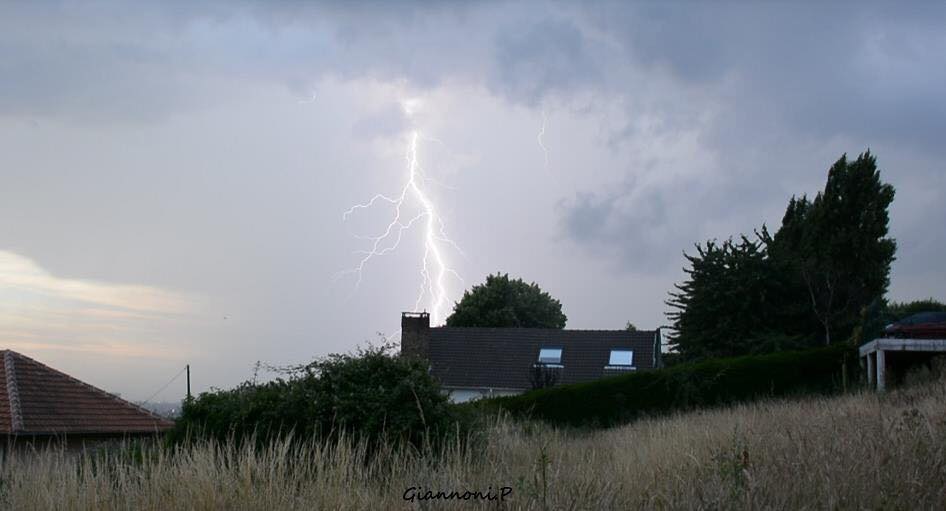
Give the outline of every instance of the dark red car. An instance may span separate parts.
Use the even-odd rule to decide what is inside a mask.
[[[925,312],[909,316],[886,327],[885,334],[889,337],[899,338],[938,339],[946,339],[946,312]]]

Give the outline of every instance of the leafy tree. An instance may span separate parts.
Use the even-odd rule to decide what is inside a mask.
[[[676,286],[667,303],[673,310],[668,315],[676,329],[670,343],[681,361],[800,348],[864,335],[877,324],[867,325],[866,317],[876,318],[889,282],[890,265],[894,258],[896,243],[888,237],[889,208],[894,196],[894,189],[881,181],[874,157],[867,151],[852,162],[843,155],[830,169],[824,190],[811,200],[804,196],[790,200],[780,227],[772,237],[764,225],[753,241],[742,235],[740,241],[712,242],[697,246],[697,254],[684,254],[689,266],[685,282]]]
[[[777,297],[779,304],[770,311],[769,320],[777,331],[787,335],[806,339],[805,345],[815,345],[820,338],[821,325],[812,313],[810,295],[802,279],[796,259],[803,250],[802,245],[807,227],[808,212],[811,207],[810,201],[804,195],[799,198],[793,196],[790,200],[783,217],[781,226],[773,237],[763,228],[762,240],[766,247],[771,279],[769,283],[772,295]]]
[[[932,298],[907,302],[885,302],[885,319],[890,323],[901,320],[909,316],[923,312],[946,312],[946,304]]]
[[[625,330],[630,332],[634,332],[638,331],[638,328],[632,322],[628,321],[625,326]]]
[[[471,290],[465,292],[461,300],[455,304],[453,313],[445,320],[448,327],[490,327],[565,328],[567,317],[562,312],[561,303],[539,288],[536,283],[527,284],[521,279],[510,279],[508,274],[488,275],[484,284],[474,286]]]
[[[696,246],[696,255],[684,254],[691,267],[684,270],[689,276],[684,283],[675,285],[677,291],[669,293],[671,297],[666,303],[676,310],[668,314],[673,323],[674,333],[670,338],[670,347],[679,353],[680,362],[707,358],[724,357],[796,347],[790,338],[779,338],[780,346],[767,346],[760,340],[773,338],[769,312],[777,305],[776,298],[771,296],[771,269],[767,262],[765,246],[761,239],[755,241],[743,236],[738,242],[728,240],[722,243],[711,241]]]
[[[821,326],[824,343],[831,344],[833,336],[842,339],[849,335],[858,322],[862,309],[883,296],[889,284],[890,266],[894,258],[897,243],[888,237],[889,208],[895,193],[892,186],[881,181],[875,158],[868,150],[851,163],[844,154],[830,169],[825,187],[810,203],[805,197],[790,202],[781,228],[774,238],[769,250],[779,267],[792,269],[808,297],[809,310]]]

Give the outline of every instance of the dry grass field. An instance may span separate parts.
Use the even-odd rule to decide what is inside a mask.
[[[939,380],[878,396],[866,393],[830,398],[765,402],[643,421],[615,429],[584,434],[498,419],[490,429],[487,442],[475,448],[454,448],[437,456],[404,451],[384,452],[367,462],[364,449],[345,443],[299,447],[279,443],[262,452],[206,444],[168,454],[156,449],[135,463],[114,457],[104,462],[56,451],[8,456],[0,471],[0,507],[7,509],[266,509],[460,509],[490,507],[528,509],[946,509],[946,381]],[[498,497],[503,486],[512,488],[503,501],[403,500],[410,487],[423,487],[414,493],[477,490]]]

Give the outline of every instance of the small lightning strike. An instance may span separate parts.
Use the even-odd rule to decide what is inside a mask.
[[[418,146],[420,134],[413,130],[408,138],[406,160],[408,179],[396,197],[377,194],[367,202],[353,206],[343,213],[343,222],[358,210],[371,208],[380,202],[394,206],[394,217],[379,236],[358,236],[370,242],[370,249],[358,252],[362,257],[357,267],[339,273],[357,275],[355,287],[360,285],[364,268],[371,260],[397,250],[405,232],[419,222],[423,222],[424,253],[420,272],[422,279],[413,310],[420,310],[427,297],[432,323],[441,325],[448,302],[447,280],[449,275],[463,282],[462,278],[449,266],[442,246],[447,244],[462,254],[462,250],[447,236],[443,219],[438,212],[436,205],[424,190],[423,185],[429,181],[418,160]],[[408,219],[404,213],[405,206],[411,198],[415,200],[421,211]]]
[[[316,91],[312,91],[310,97],[306,99],[297,101],[300,104],[309,104],[315,102],[317,97]]]
[[[546,130],[548,117],[547,113],[544,109],[542,112],[542,122],[540,130],[537,136],[537,140],[538,144],[543,151],[545,167],[548,169],[549,163],[549,159],[548,150],[543,140]]]

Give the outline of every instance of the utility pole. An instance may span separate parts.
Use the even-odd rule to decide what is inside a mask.
[[[187,394],[187,400],[190,401],[192,396],[191,393],[191,387],[190,370],[190,366],[188,363],[186,366]]]

